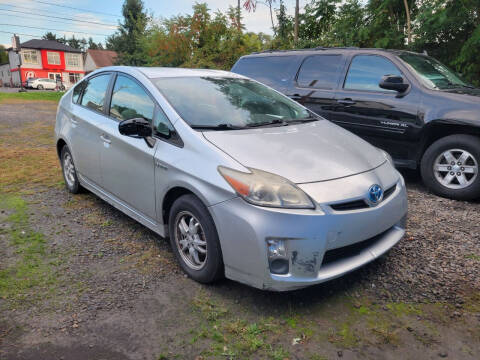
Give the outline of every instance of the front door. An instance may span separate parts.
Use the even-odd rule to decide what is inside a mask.
[[[106,95],[111,76],[111,74],[102,74],[89,79],[82,92],[83,87],[79,87],[75,88],[74,99],[78,103],[73,105],[73,110],[70,115],[70,127],[71,125],[70,137],[75,165],[80,175],[89,181],[98,185],[101,183],[100,160],[100,150],[102,145],[100,137],[102,123],[106,121],[104,112]]]
[[[403,95],[391,90],[386,90],[379,87],[380,80],[385,75],[396,75],[406,77],[391,60],[379,55],[356,55],[352,60],[342,87],[336,93],[335,98],[336,102],[334,115],[331,120],[362,137],[366,140],[390,153],[399,165],[410,166],[409,162],[416,148],[419,124],[417,114],[419,104],[421,99],[419,93],[414,89]]]
[[[336,104],[335,97],[335,89],[337,88],[341,72],[344,66],[344,57],[339,54],[324,54],[308,56],[304,59],[298,72],[298,74],[291,87],[285,92],[289,97],[305,106],[314,112],[330,120],[333,115],[334,105]]]
[[[134,118],[144,118],[152,122],[155,106],[152,99],[138,82],[129,76],[118,74],[112,92],[108,121],[103,124],[102,131],[101,163],[102,177],[102,186],[106,191],[132,208],[155,222],[156,216],[155,206],[154,161],[155,146],[151,149],[144,139],[129,137],[119,133],[118,126],[121,121]]]

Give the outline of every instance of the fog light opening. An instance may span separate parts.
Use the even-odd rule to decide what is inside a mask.
[[[289,261],[287,257],[287,253],[285,244],[284,240],[280,239],[267,239],[267,249],[270,272],[273,274],[288,274],[289,270]]]
[[[273,259],[275,260],[270,260],[269,264],[270,268],[270,272],[273,274],[279,274],[281,275],[288,274],[289,270],[289,261],[286,259]]]

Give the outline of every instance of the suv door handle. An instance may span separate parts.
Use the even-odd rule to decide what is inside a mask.
[[[346,105],[352,105],[356,104],[356,102],[349,98],[345,98],[347,99],[341,99],[337,100],[337,104],[338,103]]]
[[[72,124],[77,125],[78,125],[78,121],[75,116],[71,116],[70,119],[72,123]]]
[[[111,142],[111,140],[105,135],[103,133],[100,137],[105,143],[110,144]]]

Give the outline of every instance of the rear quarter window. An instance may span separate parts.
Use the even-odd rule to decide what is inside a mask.
[[[339,77],[339,73],[342,63],[342,55],[314,55],[306,58],[302,64],[297,79],[297,84],[301,87],[307,87],[323,89],[332,89],[336,87]]]
[[[293,56],[273,56],[251,57],[242,58],[236,63],[232,69],[233,72],[249,77],[274,88],[278,89],[288,85],[289,80],[293,77],[291,72],[296,72],[297,57],[292,55]]]

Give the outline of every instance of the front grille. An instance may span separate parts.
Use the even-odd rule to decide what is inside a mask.
[[[330,205],[332,209],[336,210],[337,211],[345,211],[361,209],[369,207],[365,201],[363,200],[356,200],[358,201],[353,201],[344,203],[334,204]]]
[[[323,258],[322,266],[342,259],[347,258],[353,257],[361,253],[363,250],[376,244],[380,239],[388,230],[384,232],[371,238],[354,244],[339,248],[326,251]]]
[[[386,190],[385,190],[384,194],[384,198],[382,199],[386,200],[389,197],[395,192],[396,188],[396,183],[395,185],[391,187]]]
[[[331,204],[330,206],[333,210],[338,211],[349,211],[362,209],[369,208],[369,205],[363,200],[354,200],[356,201],[352,201],[343,203]],[[383,200],[384,201],[388,198],[395,192],[396,188],[396,183],[395,185],[391,187],[384,191],[384,195]]]

